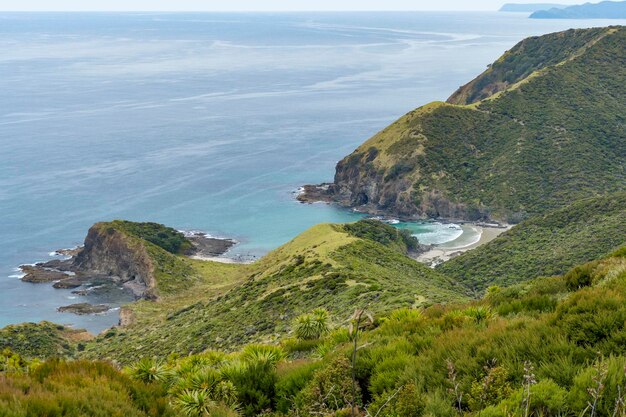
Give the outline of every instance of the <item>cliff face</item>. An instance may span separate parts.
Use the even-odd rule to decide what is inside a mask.
[[[156,282],[153,262],[142,242],[136,239],[132,239],[120,231],[104,223],[98,223],[90,228],[85,240],[83,250],[74,258],[73,266],[76,271],[87,271],[113,277],[125,286],[131,289],[136,296],[141,298],[156,299]]]
[[[377,148],[373,147],[364,153],[356,152],[338,163],[333,186],[329,188],[334,194],[335,200],[346,206],[357,207],[361,210],[369,213],[390,215],[405,218],[438,218],[479,220],[488,218],[485,212],[462,203],[452,201],[437,189],[428,190],[420,194],[419,198],[413,189],[414,177],[410,175],[410,164],[403,165],[403,161],[391,168],[391,172],[377,168],[372,162],[373,155],[377,154]]]
[[[337,164],[334,183],[316,187],[308,186],[299,198],[303,201],[332,201],[370,213],[395,215],[412,218],[439,218],[477,220],[487,219],[514,222],[561,207],[582,198],[626,189],[626,131],[624,121],[626,70],[626,30],[623,26],[598,29],[574,30],[525,40],[508,52],[483,74],[456,92],[446,103],[436,102],[410,112],[367,141]]]

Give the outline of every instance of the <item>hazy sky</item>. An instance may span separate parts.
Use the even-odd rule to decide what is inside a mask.
[[[495,10],[509,0],[0,0],[0,10],[5,11],[79,11],[220,11],[248,11],[327,10],[331,11],[342,10]],[[561,0],[510,0],[510,2],[529,3],[573,3],[573,1]]]

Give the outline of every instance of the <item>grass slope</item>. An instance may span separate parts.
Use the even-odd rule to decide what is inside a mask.
[[[514,227],[486,245],[467,252],[441,265],[437,269],[441,272],[456,279],[476,291],[482,291],[491,285],[509,285],[543,276],[562,274],[575,265],[595,259],[626,243],[626,191],[606,196],[581,200],[571,205],[525,221]]]
[[[366,142],[338,164],[335,180],[339,200],[343,203],[407,215],[475,219],[488,217],[513,222],[566,205],[576,200],[603,193],[623,190],[626,186],[626,117],[624,113],[626,73],[626,27],[570,31],[526,40],[496,62],[491,68],[450,100],[471,105],[460,105],[437,102],[411,112]],[[479,103],[474,101],[493,93]]]
[[[367,306],[378,313],[405,306],[420,306],[466,299],[464,288],[455,284],[444,276],[412,260],[398,250],[405,241],[391,226],[383,225],[395,235],[387,246],[369,238],[357,238],[340,225],[322,224],[309,229],[288,243],[251,265],[227,265],[208,262],[185,260],[202,279],[194,286],[156,302],[139,302],[130,307],[136,322],[127,328],[114,329],[98,338],[87,350],[87,356],[114,359],[127,362],[145,355],[197,352],[210,348],[232,349],[254,341],[272,342],[290,332],[293,318],[317,307],[326,307],[334,316],[347,318],[356,307]],[[358,228],[362,234],[367,226]]]

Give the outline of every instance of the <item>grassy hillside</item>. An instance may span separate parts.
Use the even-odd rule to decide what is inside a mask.
[[[407,239],[390,226],[377,222],[361,222],[347,226],[326,224],[315,226],[252,265],[232,265],[180,259],[193,270],[193,276],[199,277],[194,285],[162,299],[157,303],[145,301],[128,306],[135,323],[127,328],[113,329],[88,346],[86,356],[94,358],[110,358],[125,362],[147,355],[158,355],[171,352],[185,353],[202,351],[208,348],[232,349],[253,341],[274,341],[292,331],[292,321],[297,315],[323,306],[335,316],[344,319],[350,315],[355,306],[368,306],[378,313],[405,306],[422,306],[465,299],[464,289],[447,278],[405,256]]]
[[[539,276],[548,276],[562,274],[575,265],[595,259],[626,243],[626,192],[600,197],[581,200],[565,208],[556,210],[520,223],[488,244],[467,252],[439,266],[439,271],[480,292],[492,285],[509,285],[532,279]]]
[[[626,334],[626,246],[606,257],[577,267],[562,276],[538,279],[506,288],[492,288],[483,300],[468,304],[436,305],[423,309],[406,308],[375,316],[358,327],[358,333],[350,332],[348,324],[335,315],[333,328],[312,340],[286,339],[279,346],[249,345],[235,353],[208,351],[189,356],[171,356],[165,361],[146,358],[133,364],[121,373],[97,362],[49,362],[30,370],[4,372],[0,380],[0,407],[9,416],[28,415],[15,410],[48,410],[57,404],[71,410],[81,407],[83,415],[111,415],[113,405],[128,415],[255,416],[260,415],[274,417],[348,416],[353,402],[358,416],[402,417],[431,416],[435,417],[472,416],[506,417],[514,415],[543,416],[577,416],[593,414],[598,417],[622,415],[626,411],[624,399],[626,352],[623,341]],[[354,334],[358,334],[356,359],[352,368]],[[100,388],[94,396],[96,382]]]
[[[333,189],[335,199],[345,205],[358,206],[367,211],[381,211],[408,216],[416,216],[476,219],[491,218],[513,222],[598,194],[623,190],[626,186],[626,124],[623,104],[626,100],[626,56],[623,46],[626,41],[626,27],[570,31],[526,40],[507,53],[486,72],[452,97],[451,102],[472,104],[462,105],[436,102],[411,112],[363,144],[351,155],[338,163]]]
[[[0,329],[0,351],[7,349],[26,357],[48,358],[51,357],[72,357],[76,352],[76,343],[87,340],[90,338],[87,332],[79,330],[74,330],[64,326],[44,321],[40,323],[25,323],[17,325],[10,325]]]

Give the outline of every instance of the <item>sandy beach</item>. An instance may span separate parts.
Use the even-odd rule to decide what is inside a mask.
[[[462,241],[463,235],[453,241],[437,246],[432,249],[417,256],[415,259],[420,262],[425,263],[433,267],[465,252],[478,247],[487,243],[494,239],[501,234],[511,228],[511,226],[501,227],[489,227],[470,224],[466,224],[461,227],[464,229],[464,234],[469,233],[474,233],[479,236],[475,241],[468,243]]]
[[[193,255],[189,257],[192,259],[204,261],[209,261],[222,263],[229,264],[245,264],[252,263],[252,261],[246,261],[225,257],[221,257],[214,256],[216,257],[206,256],[197,255]]]

